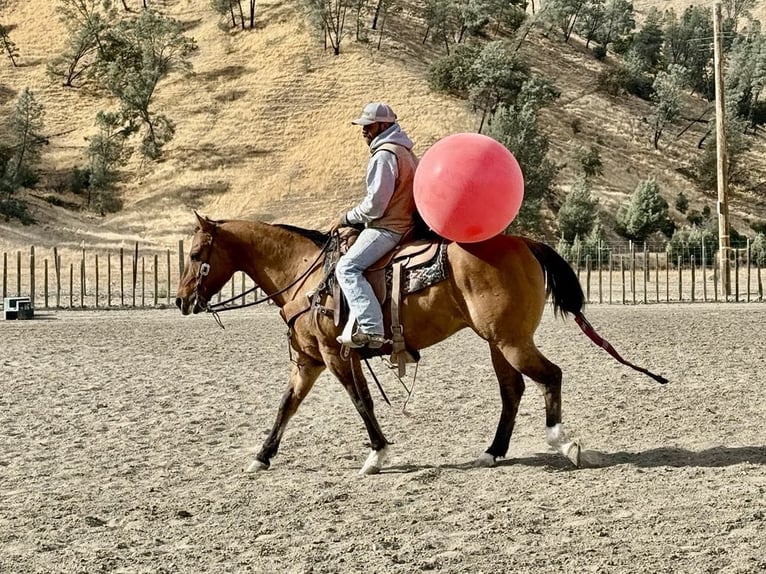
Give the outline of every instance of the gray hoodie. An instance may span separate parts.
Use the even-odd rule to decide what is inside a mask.
[[[367,166],[366,185],[366,195],[361,202],[347,213],[346,218],[350,224],[369,224],[384,214],[394,192],[398,175],[398,167],[396,155],[388,150],[377,150],[382,145],[388,143],[400,145],[411,150],[414,144],[398,124],[394,124],[374,138],[370,145],[371,156]]]

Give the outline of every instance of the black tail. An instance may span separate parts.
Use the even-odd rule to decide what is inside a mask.
[[[577,276],[570,266],[554,249],[547,245],[530,239],[524,238],[529,248],[537,259],[544,271],[546,279],[546,295],[552,295],[555,314],[565,315],[571,312],[575,317],[575,321],[583,332],[592,342],[606,351],[619,362],[654,379],[661,384],[665,384],[669,381],[664,377],[653,373],[624,359],[609,342],[602,338],[589,323],[582,312],[585,301],[585,297]]]
[[[529,239],[523,238],[527,245],[540,264],[545,274],[547,295],[552,296],[555,314],[565,315],[569,313],[577,315],[582,311],[585,301],[585,297],[578,278],[566,260],[551,247],[546,244]]]

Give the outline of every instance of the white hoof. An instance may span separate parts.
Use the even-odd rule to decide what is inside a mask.
[[[250,473],[265,471],[269,469],[269,465],[266,464],[261,461],[256,459],[248,466],[245,472]]]
[[[579,441],[571,441],[563,445],[562,446],[562,452],[576,467],[580,468],[582,464],[582,449]]]
[[[583,450],[579,441],[575,441],[569,440],[565,431],[562,422],[546,429],[546,441],[550,446],[562,454],[577,467],[581,467],[583,461],[581,455]]]
[[[496,466],[496,458],[492,455],[490,453],[484,452],[474,461],[474,466],[477,467],[491,468]]]
[[[359,473],[361,475],[379,474],[386,460],[388,453],[388,448],[387,446],[377,451],[372,449]]]

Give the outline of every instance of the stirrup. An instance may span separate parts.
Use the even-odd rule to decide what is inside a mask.
[[[338,342],[350,348],[358,348],[367,347],[371,349],[379,349],[387,342],[384,335],[374,334],[370,334],[358,331],[353,333],[349,339],[344,338],[340,336],[336,338]]]

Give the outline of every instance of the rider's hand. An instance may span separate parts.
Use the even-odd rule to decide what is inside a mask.
[[[337,231],[341,227],[345,227],[349,225],[346,217],[346,213],[344,210],[338,217],[335,221],[330,228],[329,233],[333,233]]]

